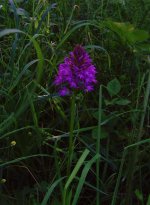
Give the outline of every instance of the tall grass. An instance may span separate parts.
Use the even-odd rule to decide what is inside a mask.
[[[150,146],[149,133],[150,128],[149,121],[149,85],[150,43],[149,39],[150,5],[148,0],[115,1],[65,0],[48,1],[0,0],[0,7],[0,138],[0,204],[5,205],[44,205],[48,204],[55,205],[77,205],[84,204],[95,205],[104,204],[121,205],[150,204],[149,176],[149,150]],[[81,92],[74,96],[60,97],[53,83],[59,65],[77,43],[83,45],[91,57],[97,69],[97,84],[94,91],[86,94]]]

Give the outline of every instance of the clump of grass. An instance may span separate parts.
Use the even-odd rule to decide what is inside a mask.
[[[48,1],[21,1],[16,0],[6,1],[1,0],[0,5],[0,62],[1,66],[0,75],[0,184],[0,204],[16,205],[25,204],[53,204],[73,205],[88,204],[92,205],[107,204],[145,204],[149,204],[149,128],[149,56],[150,50],[149,31],[149,13],[150,5],[148,1],[135,0],[129,1],[87,1],[62,1],[56,0],[53,4]],[[80,92],[76,97],[76,115],[72,111],[72,126],[70,126],[70,97],[60,97],[53,83],[59,65],[76,44],[82,44],[90,55],[97,70],[97,84],[93,93],[84,94]],[[70,134],[75,140],[70,140],[70,148],[68,143]],[[69,162],[68,153],[72,155]]]

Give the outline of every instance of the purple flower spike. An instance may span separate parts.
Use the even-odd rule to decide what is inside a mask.
[[[60,64],[59,67],[58,73],[55,79],[54,84],[59,87],[59,93],[62,97],[71,93],[71,91],[80,90],[80,91],[89,92],[94,90],[94,84],[97,82],[95,77],[97,72],[95,67],[92,63],[92,61],[90,57],[83,47],[81,45],[77,45],[74,49],[73,52],[70,52],[70,55],[64,59],[64,63]]]

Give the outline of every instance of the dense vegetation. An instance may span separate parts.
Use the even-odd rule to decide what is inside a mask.
[[[85,204],[92,205],[137,205],[150,205],[150,191],[149,187],[150,181],[150,141],[149,137],[150,127],[150,105],[149,101],[150,87],[150,42],[149,38],[150,26],[150,0],[144,0],[63,0],[57,0],[53,1],[47,0],[0,0],[0,205],[81,205]],[[82,45],[90,55],[97,70],[97,82],[93,92],[78,92],[73,96],[60,96],[54,82],[59,66],[74,48],[78,44]]]

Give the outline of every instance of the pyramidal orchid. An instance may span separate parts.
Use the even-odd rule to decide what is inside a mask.
[[[54,83],[57,87],[58,85],[59,93],[62,97],[63,96],[71,94],[74,90],[88,92],[93,91],[94,87],[94,85],[97,81],[96,80],[96,69],[94,65],[93,66],[92,61],[90,57],[83,47],[80,45],[76,45],[73,51],[71,52],[67,58],[66,56],[63,63],[59,65],[58,73],[55,79]]]
[[[94,90],[94,85],[97,81],[96,80],[96,69],[94,65],[93,66],[92,61],[90,57],[83,47],[80,45],[76,45],[73,51],[71,52],[70,53],[68,57],[65,57],[64,62],[59,65],[58,73],[55,79],[54,84],[58,87],[59,95],[62,96],[71,95],[70,119],[69,143],[68,154],[67,171],[67,175],[69,176],[71,172],[72,162],[74,150],[74,142],[75,144],[73,129],[74,131],[74,127],[76,115],[76,95],[77,91],[89,92]]]

